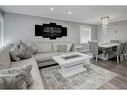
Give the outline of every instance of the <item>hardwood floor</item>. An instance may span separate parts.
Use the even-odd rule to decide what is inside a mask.
[[[92,58],[91,63],[106,69],[110,71],[114,72],[120,76],[118,76],[116,77],[111,80],[103,85],[104,86],[102,86],[98,89],[127,89],[127,61],[122,62],[119,64],[116,63],[116,59],[106,60],[107,61],[103,60],[98,60],[96,63],[94,59],[93,60]]]

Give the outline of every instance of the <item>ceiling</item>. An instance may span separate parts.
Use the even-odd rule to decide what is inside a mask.
[[[63,20],[68,21],[83,23],[92,24],[96,25],[101,23],[100,19],[101,17],[108,16],[110,17],[110,22],[113,22],[122,20],[126,20],[127,18],[127,6],[0,6],[0,8],[6,12],[10,12],[15,13],[28,15],[35,16],[50,18]],[[51,12],[50,8],[54,8],[53,12],[52,10]],[[71,12],[71,14],[68,14],[68,12]]]

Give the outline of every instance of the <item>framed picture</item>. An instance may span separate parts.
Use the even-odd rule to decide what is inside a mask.
[[[35,36],[42,36],[44,38],[54,39],[58,38],[62,38],[62,36],[67,36],[67,28],[66,27],[62,27],[62,25],[56,25],[56,23],[50,23],[50,24],[36,25],[35,26]]]

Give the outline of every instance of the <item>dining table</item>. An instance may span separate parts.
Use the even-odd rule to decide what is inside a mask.
[[[99,42],[98,45],[98,47],[104,49],[108,49],[114,47],[116,47],[120,45],[119,43],[115,43],[107,42]]]
[[[99,41],[98,46],[99,51],[102,51],[103,52],[100,57],[100,59],[107,60],[114,57],[115,56],[114,53],[113,48],[115,48],[116,50],[117,46],[121,45],[118,43],[104,42],[100,42]]]

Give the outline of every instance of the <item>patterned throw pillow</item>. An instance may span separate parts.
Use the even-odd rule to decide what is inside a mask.
[[[57,52],[66,52],[67,50],[67,45],[57,45]]]
[[[37,48],[36,44],[32,42],[28,42],[27,44],[28,48],[29,46],[33,54],[35,54],[37,52]]]
[[[31,74],[30,74],[32,69],[32,65],[29,65],[21,67],[7,69],[1,70],[0,71],[0,77],[3,81],[4,87],[4,89],[27,89],[33,82],[33,80]]]
[[[18,57],[18,54],[19,48],[17,44],[15,44],[11,49],[9,53],[12,61],[20,61],[21,59],[22,58]]]
[[[36,49],[31,46],[24,43],[20,41],[20,45],[18,53],[18,57],[19,57],[23,59],[29,58],[33,56],[33,55],[36,51]]]

